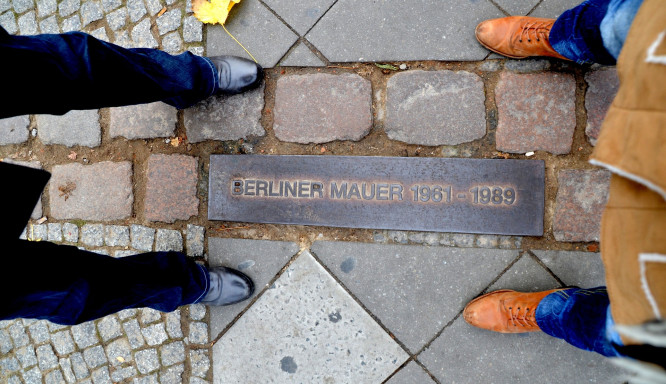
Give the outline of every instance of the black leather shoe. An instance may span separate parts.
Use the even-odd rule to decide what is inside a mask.
[[[263,71],[261,66],[250,60],[244,58],[233,56],[214,56],[209,58],[217,69],[219,82],[219,87],[218,94],[229,95],[238,94],[256,88],[260,85],[263,78]]]
[[[254,285],[251,279],[246,275],[234,269],[223,267],[214,267],[208,269],[210,280],[210,286],[205,296],[201,301],[202,304],[220,306],[233,304],[248,299],[254,292]]]

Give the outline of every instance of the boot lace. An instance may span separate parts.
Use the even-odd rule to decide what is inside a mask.
[[[507,311],[510,316],[510,320],[513,326],[516,327],[522,326],[523,327],[531,327],[538,326],[536,322],[535,313],[534,309],[528,308],[515,307],[509,306]]]
[[[523,42],[524,38],[526,38],[527,42],[532,42],[533,39],[538,42],[542,39],[547,41],[551,29],[554,23],[553,21],[545,22],[534,21],[524,24],[519,38],[519,42]]]

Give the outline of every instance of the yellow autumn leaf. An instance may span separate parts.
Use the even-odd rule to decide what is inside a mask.
[[[212,24],[217,24],[215,23],[223,24],[225,23],[230,11],[234,5],[240,2],[242,0],[211,0],[210,2],[206,0],[193,0],[192,4],[192,8],[194,12],[194,16],[203,23]]]

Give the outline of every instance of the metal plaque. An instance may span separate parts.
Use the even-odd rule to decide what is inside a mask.
[[[340,156],[212,155],[210,161],[208,219],[215,220],[261,223],[312,225],[339,227],[538,236],[543,235],[544,193],[544,162],[540,160],[506,160]]]

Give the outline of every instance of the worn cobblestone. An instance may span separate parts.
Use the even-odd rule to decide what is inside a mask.
[[[181,324],[181,309],[177,309],[174,311],[166,314],[166,328],[168,335],[172,338],[182,338],[183,336]]]
[[[50,344],[47,344],[36,347],[36,353],[38,361],[39,368],[42,370],[48,370],[54,368],[58,366],[58,360],[55,354],[54,354],[52,346]]]
[[[14,322],[16,323],[11,324],[8,329],[13,342],[16,347],[21,347],[29,344],[30,341],[23,325],[18,322]]]
[[[112,11],[121,6],[123,1],[119,0],[102,0],[102,5],[104,9],[107,13]]]
[[[204,344],[208,342],[208,325],[203,322],[194,322],[190,324],[188,338],[189,342],[193,344]]]
[[[91,347],[83,351],[83,356],[85,361],[87,365],[90,369],[94,369],[107,363],[107,359],[102,346],[98,345],[97,346]]]
[[[34,241],[45,241],[48,237],[48,226],[45,224],[37,224],[30,226],[28,233],[28,239]]]
[[[138,369],[142,374],[146,374],[155,370],[159,368],[159,361],[157,351],[156,349],[147,349],[135,353],[135,357]]]
[[[23,15],[18,18],[18,22],[19,30],[22,35],[35,35],[39,33],[35,13],[33,10]]]
[[[109,343],[106,347],[106,353],[108,360],[112,366],[120,366],[133,360],[131,351],[131,347],[129,342],[127,338],[121,338]]]
[[[131,244],[132,248],[134,248],[140,251],[150,251],[153,249],[153,245],[155,238],[155,229],[150,228],[145,226],[137,225],[130,225]]]
[[[50,372],[46,374],[45,380],[45,384],[60,384],[64,382],[64,378],[61,371],[57,370]]]
[[[41,33],[50,34],[56,34],[60,33],[60,29],[58,25],[57,20],[55,16],[50,16],[40,22],[40,29]]]
[[[70,334],[69,330],[64,330],[59,332],[52,334],[51,338],[53,346],[59,355],[67,355],[75,351],[75,346],[72,338]]]
[[[90,373],[81,353],[77,352],[70,356],[73,371],[77,379],[81,380],[89,377]]]
[[[134,308],[130,308],[118,312],[117,314],[120,320],[126,320],[133,317],[138,313],[138,309]]]
[[[158,44],[151,32],[150,28],[151,26],[149,19],[145,19],[135,25],[131,32],[131,37],[133,42],[135,46],[139,47],[150,48],[157,48]]]
[[[79,228],[76,224],[70,223],[64,223],[62,226],[62,231],[63,237],[66,242],[74,243],[78,243],[79,233]]]
[[[42,382],[42,374],[40,368],[36,366],[31,369],[27,371],[22,372],[22,376],[25,383],[28,384],[41,384]]]
[[[188,224],[186,234],[186,244],[187,254],[190,256],[202,256],[204,253],[205,227]]]
[[[139,311],[141,312],[140,319],[141,324],[144,325],[151,324],[160,321],[162,317],[161,316],[161,312],[153,309],[151,308],[143,308]]]
[[[100,20],[104,17],[104,13],[102,7],[100,3],[95,1],[85,1],[81,7],[80,13],[82,17],[82,23],[83,27],[84,27],[91,23],[95,21]]]
[[[65,17],[70,15],[79,10],[81,4],[80,0],[64,0],[59,3],[59,13],[61,17]]]
[[[201,42],[203,39],[203,23],[197,19],[193,16],[188,16],[184,18],[183,27],[183,38],[185,42]]]
[[[127,379],[131,378],[137,375],[137,371],[135,367],[132,366],[121,368],[115,368],[111,374],[111,380],[114,382],[120,382]]]
[[[206,315],[206,306],[202,304],[193,304],[188,306],[189,314],[189,318],[196,321],[200,321],[204,319]]]
[[[144,211],[146,218],[151,221],[173,222],[177,220],[186,220],[198,214],[199,201],[197,195],[197,187],[198,175],[197,171],[198,161],[195,157],[180,155],[151,155],[148,161],[146,195],[144,202]],[[156,246],[160,246],[160,231],[158,230]],[[181,242],[179,251],[182,250],[182,237]]]
[[[185,347],[183,341],[177,341],[172,343],[162,345],[160,348],[160,354],[163,366],[170,366],[175,364],[180,363],[185,361]]]
[[[587,112],[587,123],[585,131],[588,138],[593,145],[595,145],[600,133],[602,123],[607,111],[611,104],[619,88],[619,78],[615,67],[586,73],[585,77],[588,87],[585,99],[585,108]]]
[[[146,344],[141,333],[141,329],[136,319],[133,319],[123,323],[123,327],[127,336],[129,342],[132,349],[136,349],[141,347]]]
[[[127,25],[128,12],[127,8],[124,7],[110,13],[106,17],[107,23],[112,30],[117,31],[123,28]]]
[[[150,346],[155,346],[160,344],[167,340],[168,336],[165,330],[164,323],[159,323],[153,325],[142,328],[141,332],[146,342]]]
[[[2,355],[6,354],[13,349],[13,344],[10,337],[8,332],[6,330],[2,329],[1,331],[0,329],[0,355]]]
[[[160,384],[179,384],[183,382],[182,375],[184,372],[184,365],[180,364],[168,368],[164,370],[159,373],[159,380]]]
[[[112,384],[111,377],[110,379],[109,371],[108,367],[102,367],[92,372],[92,379],[94,384]]]
[[[179,252],[183,250],[183,246],[182,235],[179,231],[174,230],[162,229],[158,229],[157,232],[156,239],[155,250],[159,252],[164,251],[177,251]]]
[[[23,115],[24,116],[19,116],[2,119],[0,119],[0,145],[19,144],[27,141],[29,137],[28,127],[30,123],[29,116]],[[0,18],[0,25],[2,24],[2,20]]]
[[[97,334],[94,323],[90,321],[80,324],[71,327],[71,331],[75,341],[78,347],[82,349],[89,347],[98,343]]]
[[[89,246],[95,246],[99,247],[104,245],[104,226],[101,224],[84,224],[81,228],[81,241],[84,245]]]
[[[63,238],[62,229],[62,224],[60,223],[48,223],[47,226],[47,233],[48,231],[47,237],[48,241],[55,242],[62,242]]]
[[[60,368],[63,374],[64,378],[64,380],[68,383],[74,383],[76,382],[76,378],[73,371],[72,366],[71,359],[69,358],[60,358],[59,361]]]
[[[13,3],[13,7],[16,13],[20,14],[25,12],[35,7],[35,4],[33,0],[13,0],[12,3]]]
[[[110,137],[116,137],[121,136],[131,140],[135,139],[150,138],[169,137],[174,135],[177,119],[177,110],[171,106],[161,102],[142,104],[131,106],[112,108],[110,110]]]
[[[129,227],[125,226],[111,225],[107,225],[105,228],[105,244],[108,246],[119,246],[124,247],[130,245],[130,234]]]
[[[37,358],[34,347],[30,345],[19,348],[15,351],[15,355],[19,362],[22,368],[25,369],[37,364],[38,363]]]
[[[18,27],[14,13],[10,11],[11,12],[6,12],[1,15],[0,16],[0,26],[1,26],[10,34],[16,34],[18,31]]]
[[[143,1],[139,0],[127,0],[127,7],[129,14],[130,19],[132,22],[136,22],[142,18],[147,12]]]
[[[173,54],[177,54],[183,52],[183,42],[178,32],[173,32],[167,34],[163,36],[162,41],[162,49],[167,52]]]
[[[99,321],[97,325],[98,330],[100,335],[105,342],[122,336],[122,331],[121,326],[119,322],[115,316],[106,316]]]
[[[210,368],[210,361],[208,357],[208,352],[204,350],[196,349],[194,350],[190,350],[189,354],[190,360],[191,370],[191,374],[196,377],[205,378]]]
[[[159,34],[163,35],[169,32],[171,32],[179,28],[181,24],[182,13],[181,9],[177,8],[166,12],[162,15],[157,18],[156,21],[158,28]]]
[[[161,0],[145,0],[146,6],[148,11],[151,16],[154,16],[162,10],[163,6],[160,1]]]
[[[75,15],[63,20],[61,25],[61,29],[63,33],[78,31],[81,29],[81,20],[79,15],[75,13]],[[89,145],[92,146],[99,144],[98,140],[94,140],[94,136],[93,139],[87,139],[95,145]],[[70,146],[76,145],[75,143]]]

